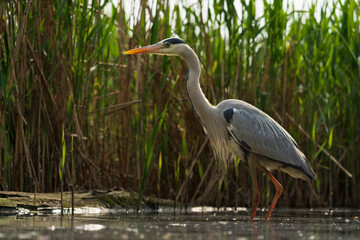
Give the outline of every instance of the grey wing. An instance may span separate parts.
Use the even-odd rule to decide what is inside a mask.
[[[227,124],[227,128],[232,137],[240,145],[242,149],[264,156],[272,160],[280,162],[295,169],[302,170],[310,179],[314,179],[315,175],[311,167],[303,153],[299,149],[297,143],[285,129],[269,116],[265,113],[251,105],[241,101],[240,103],[222,111]]]

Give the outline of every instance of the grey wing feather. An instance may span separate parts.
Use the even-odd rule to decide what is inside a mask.
[[[227,122],[227,127],[232,136],[243,146],[242,142],[248,144],[247,150],[264,156],[302,170],[311,178],[315,177],[314,173],[309,164],[304,154],[300,151],[296,142],[287,131],[267,114],[247,103],[242,101],[231,102],[231,99],[226,105],[231,108],[223,108],[225,117]],[[228,111],[228,115],[226,116],[226,111]],[[231,113],[231,119],[229,118],[230,114]]]

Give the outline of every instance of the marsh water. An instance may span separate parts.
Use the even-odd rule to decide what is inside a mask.
[[[74,216],[67,214],[61,216],[58,210],[48,211],[36,214],[26,211],[15,214],[0,216],[0,238],[7,239],[234,239],[238,240],[253,239],[288,239],[292,238],[301,239],[360,239],[360,209],[336,209],[332,210],[326,209],[275,209],[269,222],[264,219],[266,211],[259,210],[255,221],[251,220],[247,209],[241,209],[235,212],[231,209],[217,211],[215,208],[190,208],[186,213],[180,210],[174,213],[172,209],[162,209],[157,213],[149,211],[143,211],[139,213],[134,211],[94,209],[76,209]]]

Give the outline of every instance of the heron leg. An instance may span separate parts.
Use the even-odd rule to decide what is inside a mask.
[[[256,213],[257,208],[259,204],[260,196],[259,190],[258,187],[256,171],[256,166],[254,166],[254,164],[249,163],[252,175],[253,183],[253,192],[254,190],[253,199],[253,208],[252,212],[251,219],[254,220]]]
[[[271,214],[279,198],[282,193],[282,189],[283,189],[281,184],[276,180],[270,172],[265,169],[264,170],[265,174],[267,175],[274,185],[276,189],[276,193],[270,208],[267,215],[266,216],[266,220],[269,220]]]
[[[259,192],[256,177],[254,180],[254,187],[253,204],[253,208],[252,212],[251,219],[254,220],[256,213],[257,208],[259,204],[260,196]]]

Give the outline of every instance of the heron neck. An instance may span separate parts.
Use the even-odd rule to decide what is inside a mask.
[[[205,121],[209,118],[211,118],[210,114],[213,107],[205,96],[201,89],[199,79],[200,81],[201,67],[200,62],[198,57],[193,50],[189,47],[185,54],[180,55],[186,62],[189,68],[188,76],[186,82],[186,88],[188,95],[190,101],[195,111],[204,125],[204,121]]]

